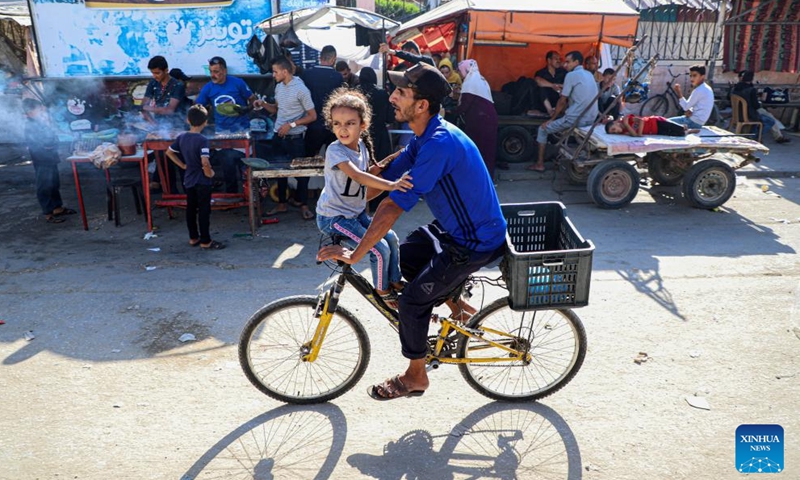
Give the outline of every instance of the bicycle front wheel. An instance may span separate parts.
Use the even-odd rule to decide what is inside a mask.
[[[521,402],[541,399],[559,390],[569,382],[581,367],[586,353],[587,343],[585,330],[578,316],[568,309],[518,312],[508,307],[508,298],[502,298],[485,307],[471,319],[468,328],[480,331],[481,335],[460,337],[457,357],[474,360],[486,359],[486,362],[466,363],[458,364],[461,374],[470,386],[480,393],[492,399]],[[487,359],[510,357],[511,353],[487,343],[491,341],[511,349],[529,353],[530,361],[492,361]]]
[[[325,402],[344,394],[358,382],[364,373],[369,362],[370,346],[366,331],[359,321],[347,310],[339,306],[332,318],[317,358],[314,362],[302,361],[319,321],[315,314],[318,299],[310,296],[296,296],[279,300],[264,307],[253,315],[246,325],[241,335],[239,345],[239,360],[245,374],[250,382],[264,394],[281,401],[294,404],[308,404]]]

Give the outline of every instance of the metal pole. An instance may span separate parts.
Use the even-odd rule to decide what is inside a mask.
[[[712,83],[714,76],[716,63],[725,33],[725,20],[727,4],[727,0],[720,0],[719,2],[718,17],[716,27],[717,33],[709,65],[709,69],[707,77],[709,83]]]

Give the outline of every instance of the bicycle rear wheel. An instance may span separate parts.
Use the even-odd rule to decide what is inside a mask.
[[[253,315],[246,325],[241,335],[239,345],[239,358],[242,369],[250,382],[264,394],[281,401],[294,404],[308,404],[325,402],[344,394],[360,380],[369,362],[370,346],[366,331],[359,321],[347,310],[339,306],[332,318],[317,358],[314,362],[305,362],[301,359],[307,351],[306,344],[311,341],[319,320],[315,315],[317,298],[309,296],[297,296],[282,299],[267,305]]]
[[[666,116],[669,109],[669,104],[666,96],[662,94],[650,98],[641,105],[640,110],[640,116]]]
[[[517,312],[508,307],[508,298],[501,298],[483,309],[472,318],[467,327],[482,331],[482,336],[469,337],[463,336],[459,339],[458,358],[476,359],[509,357],[509,353],[499,348],[489,345],[486,339],[510,348],[530,353],[531,361],[508,361],[489,363],[459,363],[461,374],[470,386],[480,393],[492,399],[516,402],[538,400],[558,391],[570,381],[581,367],[586,353],[587,343],[585,330],[578,316],[569,309]],[[500,335],[492,331],[506,332]]]

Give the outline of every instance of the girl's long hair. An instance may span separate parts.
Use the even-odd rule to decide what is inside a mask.
[[[372,165],[376,163],[374,152],[373,142],[369,130],[372,114],[372,110],[369,101],[365,95],[359,91],[344,86],[333,91],[326,101],[322,114],[328,129],[332,131],[332,111],[337,108],[348,108],[357,112],[361,120],[367,127],[362,131],[360,139],[364,141],[369,157],[369,164]]]

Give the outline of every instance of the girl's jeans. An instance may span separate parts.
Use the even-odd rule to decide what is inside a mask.
[[[399,244],[398,237],[391,229],[383,239],[378,242],[370,251],[370,259],[373,278],[373,284],[377,290],[385,291],[390,289],[390,283],[400,282],[401,276],[399,265]],[[316,218],[318,227],[324,234],[343,236],[342,244],[354,250],[363,237],[371,222],[370,218],[364,211],[355,218],[346,218],[342,216],[326,217],[318,214]]]

